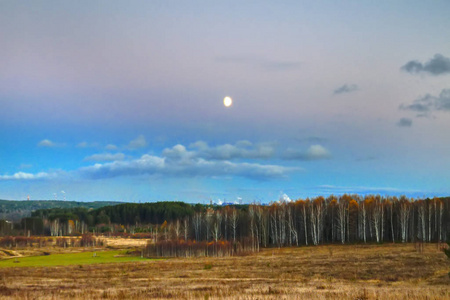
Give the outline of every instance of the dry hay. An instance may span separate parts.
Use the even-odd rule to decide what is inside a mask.
[[[74,298],[97,299],[103,298],[120,299],[170,298],[177,299],[317,299],[450,299],[450,280],[447,275],[449,264],[445,256],[433,245],[426,245],[422,253],[417,252],[411,244],[394,244],[396,245],[344,246],[326,246],[274,249],[265,249],[260,253],[247,256],[219,258],[177,258],[164,260],[113,264],[41,268],[12,268],[0,270],[0,298],[18,298],[63,299]]]

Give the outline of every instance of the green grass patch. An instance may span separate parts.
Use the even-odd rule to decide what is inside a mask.
[[[127,256],[125,251],[116,250],[114,251],[108,251],[86,252],[76,253],[54,254],[43,256],[37,256],[13,258],[0,261],[0,268],[7,267],[39,267],[52,266],[75,265],[82,265],[102,263],[112,263],[121,262],[140,261],[147,260],[146,258],[142,258],[138,256]]]

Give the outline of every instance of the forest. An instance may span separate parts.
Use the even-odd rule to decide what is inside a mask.
[[[96,201],[90,202],[74,201],[52,200],[31,200],[27,201],[17,200],[0,200],[0,219],[5,219],[11,221],[18,221],[25,217],[29,217],[33,211],[40,209],[59,208],[73,208],[78,207],[93,208],[93,209],[105,206],[120,204],[120,202],[108,201]]]
[[[17,223],[12,223],[5,220],[0,220],[0,235],[31,235],[54,236],[78,235],[86,233],[127,236],[143,233],[156,241],[201,241],[212,242],[225,241],[234,242],[251,241],[253,248],[310,245],[333,243],[345,244],[352,243],[412,242],[416,241],[429,242],[444,241],[450,232],[450,198],[414,199],[404,197],[384,197],[377,195],[364,196],[354,195],[342,195],[298,200],[289,202],[278,201],[265,205],[260,204],[219,206],[215,205],[189,204],[181,202],[129,203],[90,209],[83,207],[39,209]]]

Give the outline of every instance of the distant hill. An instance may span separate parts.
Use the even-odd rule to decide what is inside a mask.
[[[29,201],[21,200],[0,200],[0,219],[5,219],[13,221],[19,221],[21,218],[30,216],[31,212],[39,209],[62,208],[71,208],[82,207],[95,209],[100,208],[106,206],[113,206],[119,204],[123,204],[123,202],[105,201],[84,202],[72,201],[50,200],[33,200]]]

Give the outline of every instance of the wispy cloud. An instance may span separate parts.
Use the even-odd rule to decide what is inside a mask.
[[[412,120],[408,118],[402,118],[397,122],[397,126],[402,127],[411,127],[412,125]]]
[[[41,140],[37,145],[40,147],[62,147],[66,145],[64,143],[60,143],[54,142],[48,139],[43,139],[45,140]]]
[[[34,165],[30,164],[22,163],[21,165],[20,163],[19,169],[28,169],[32,167]]]
[[[90,156],[84,158],[84,161],[118,161],[123,160],[125,159],[125,155],[122,153],[102,153],[98,154],[94,154]]]
[[[119,148],[115,145],[113,144],[109,144],[105,146],[105,149],[108,150],[116,150]]]
[[[144,136],[143,135],[139,135],[137,138],[131,141],[130,142],[127,147],[127,148],[131,150],[135,150],[146,147],[147,146],[147,142]]]
[[[410,104],[403,104],[398,107],[402,110],[407,110],[416,112],[422,115],[426,115],[434,111],[450,111],[450,89],[443,89],[439,95],[440,96],[435,96],[428,94],[424,96],[417,99]]]
[[[336,95],[341,94],[354,92],[359,90],[359,87],[355,84],[345,84],[337,88],[332,93]]]
[[[329,139],[324,137],[316,136],[309,136],[307,137],[303,137],[293,138],[297,141],[301,143],[314,144],[321,144],[329,142]]]
[[[49,176],[49,174],[44,172],[42,172],[35,174],[22,172],[18,172],[12,175],[0,175],[0,180],[30,180],[48,178]]]
[[[416,190],[407,190],[391,187],[381,187],[359,186],[345,186],[325,185],[321,185],[313,188],[320,194],[324,195],[335,194],[333,195],[349,194],[356,194],[363,195],[378,194],[387,195],[420,194],[424,191]]]
[[[92,148],[97,147],[100,145],[97,143],[89,143],[85,141],[83,141],[76,145],[76,147],[81,148]]]
[[[411,60],[401,67],[401,70],[405,71],[412,74],[423,73],[427,73],[433,75],[437,75],[450,74],[450,59],[446,57],[441,54],[435,54],[433,58],[431,58],[427,63],[422,63],[416,60]]]
[[[248,141],[238,141],[235,145],[229,144],[219,145],[214,147],[210,147],[207,143],[202,141],[197,142],[192,144],[188,147],[195,150],[195,157],[202,157],[207,159],[220,160],[247,159],[267,159],[272,158],[275,154],[275,149],[273,145],[269,144],[262,144],[254,145]]]
[[[302,160],[307,161],[316,160],[327,159],[331,158],[331,153],[324,147],[320,145],[311,145],[306,151],[304,150],[298,149],[288,148],[283,155],[282,158],[288,160]]]

